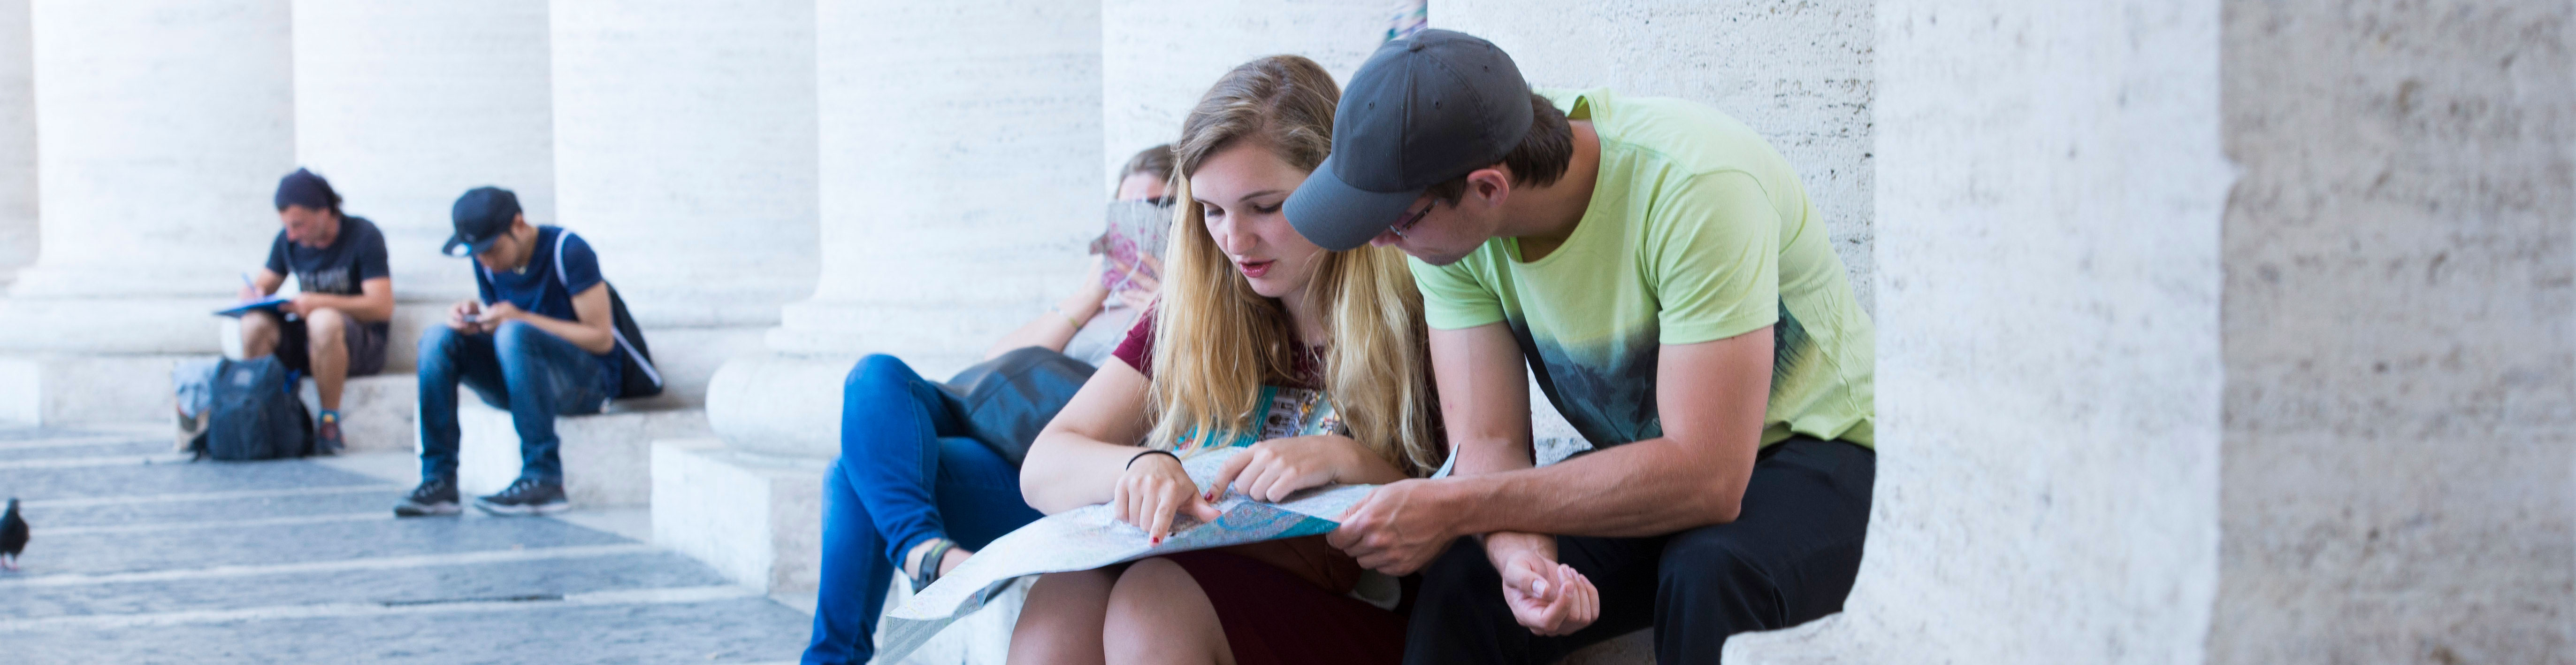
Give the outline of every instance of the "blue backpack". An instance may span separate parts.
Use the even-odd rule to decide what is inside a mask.
[[[224,359],[217,363],[211,388],[210,415],[206,431],[193,447],[197,457],[226,461],[262,460],[312,455],[315,442],[311,416],[293,391],[295,384],[289,370],[273,356],[243,360]]]

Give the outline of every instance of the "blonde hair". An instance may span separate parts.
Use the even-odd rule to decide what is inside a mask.
[[[1188,176],[1212,155],[1241,141],[1267,148],[1292,166],[1311,172],[1327,155],[1339,88],[1318,64],[1299,56],[1279,54],[1240,65],[1223,76],[1189,113],[1173,150],[1177,166],[1170,189],[1178,202],[1156,315],[1150,400],[1155,405],[1150,445],[1169,446],[1196,429],[1225,432],[1254,427],[1260,386],[1293,378],[1297,356],[1305,351],[1281,302],[1257,294],[1214,241],[1188,185]],[[1425,377],[1428,356],[1421,300],[1401,253],[1390,247],[1366,247],[1325,255],[1306,294],[1320,302],[1332,340],[1324,354],[1324,391],[1355,440],[1416,477],[1438,467],[1446,449],[1431,431],[1436,400]]]

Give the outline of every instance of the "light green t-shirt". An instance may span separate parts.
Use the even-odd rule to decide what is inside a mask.
[[[1542,91],[1574,120],[1590,120],[1601,141],[1601,167],[1589,206],[1573,234],[1557,249],[1534,262],[1523,262],[1516,239],[1496,237],[1451,266],[1412,265],[1432,328],[1461,329],[1507,321],[1547,396],[1588,441],[1603,447],[1662,436],[1654,393],[1659,347],[1724,339],[1777,324],[1774,374],[1761,442],[1766,446],[1795,434],[1873,444],[1873,324],[1856,303],[1843,265],[1830,246],[1826,227],[1789,164],[1749,127],[1707,106],[1675,99],[1621,98],[1599,89],[1584,91]]]

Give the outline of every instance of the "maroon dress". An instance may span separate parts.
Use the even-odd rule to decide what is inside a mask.
[[[1406,617],[1348,596],[1360,572],[1356,562],[1324,543],[1321,535],[1163,556],[1187,570],[1212,604],[1238,665],[1281,665],[1299,663],[1396,664],[1402,662]],[[1145,313],[1112,355],[1148,377],[1152,375],[1153,313]],[[1320,385],[1321,368],[1310,360],[1315,354],[1302,354],[1296,369],[1301,383]]]

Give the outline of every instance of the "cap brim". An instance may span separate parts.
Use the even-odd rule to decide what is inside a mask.
[[[498,235],[486,238],[479,242],[470,242],[458,236],[451,236],[442,248],[441,253],[447,256],[460,258],[473,256],[489,248]],[[459,253],[460,247],[466,251]]]
[[[1395,224],[1427,187],[1395,192],[1370,191],[1347,184],[1333,175],[1335,160],[1328,156],[1285,201],[1283,210],[1296,230],[1309,241],[1328,250],[1343,251],[1363,246]]]

